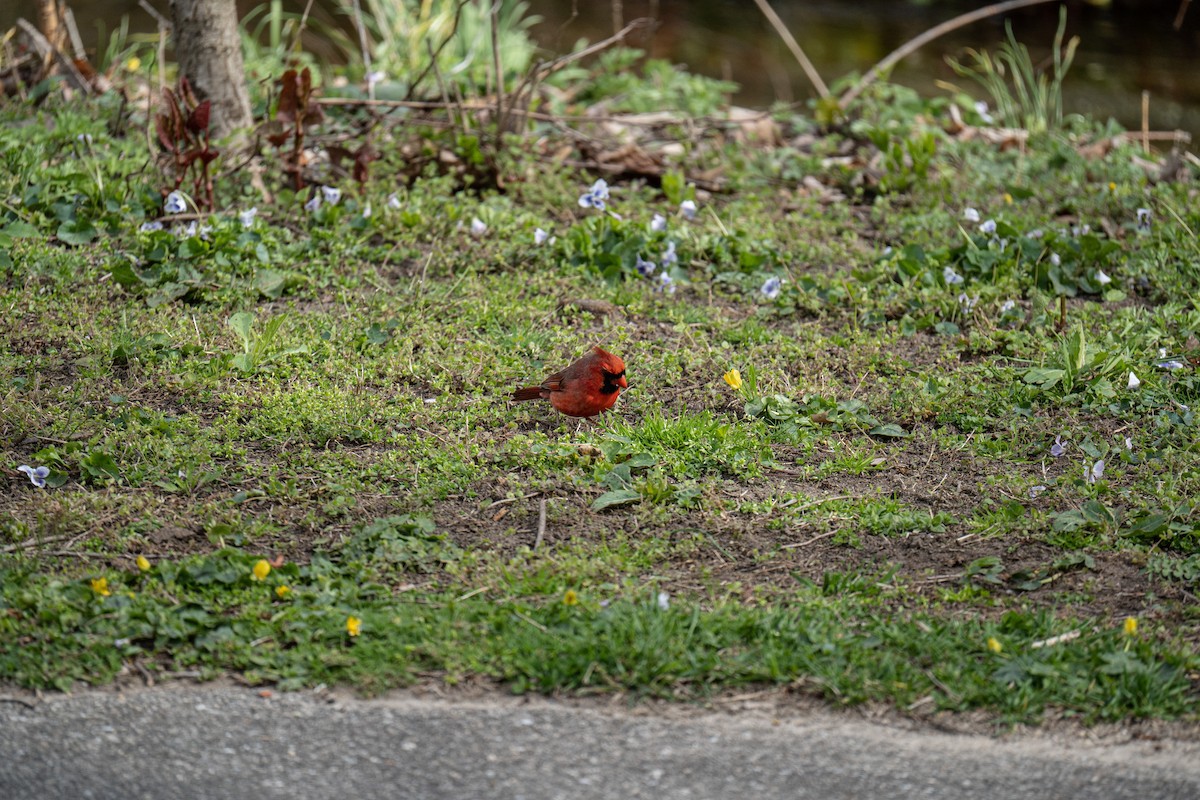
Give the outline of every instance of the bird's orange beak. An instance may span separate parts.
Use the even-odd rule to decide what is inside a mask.
[[[618,385],[623,389],[628,389],[628,384],[625,376],[622,375],[617,381],[617,385]]]

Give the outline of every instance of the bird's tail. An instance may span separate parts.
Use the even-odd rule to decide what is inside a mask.
[[[514,401],[525,401],[539,399],[542,391],[540,386],[532,386],[516,389],[511,396]]]

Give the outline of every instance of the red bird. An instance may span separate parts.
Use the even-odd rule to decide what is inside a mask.
[[[615,404],[621,389],[627,388],[625,364],[621,358],[610,353],[597,346],[591,352],[574,362],[566,368],[547,377],[540,385],[520,388],[513,392],[512,398],[516,401],[547,399],[555,409],[566,415],[574,417],[592,417],[610,408]]]

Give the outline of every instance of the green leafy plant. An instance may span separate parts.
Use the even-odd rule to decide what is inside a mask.
[[[856,399],[841,401],[816,395],[805,395],[798,401],[781,394],[759,394],[757,369],[752,365],[747,368],[745,379],[737,369],[725,374],[724,379],[745,402],[744,413],[748,419],[760,419],[777,428],[788,438],[797,438],[801,428],[826,427],[832,431],[854,430],[885,438],[903,438],[909,434],[897,423],[882,423],[868,411],[865,403]]]
[[[686,274],[678,264],[685,258],[674,253],[675,247],[667,242],[665,234],[648,231],[644,225],[606,216],[589,217],[572,226],[565,236],[561,237],[558,246],[569,263],[590,269],[613,284],[625,280],[644,280],[658,271],[659,266],[674,282],[686,278]],[[676,259],[669,266],[661,256],[669,248]]]
[[[1184,558],[1166,554],[1154,554],[1147,563],[1147,570],[1152,574],[1164,580],[1173,581],[1190,585],[1200,585],[1200,554],[1194,554]]]
[[[1026,46],[1017,42],[1010,23],[1006,21],[1006,41],[1000,45],[994,58],[986,51],[967,50],[971,63],[965,65],[952,58],[946,59],[957,74],[977,81],[990,95],[1002,121],[1038,133],[1059,128],[1062,123],[1062,83],[1073,61],[1080,37],[1072,37],[1063,48],[1066,23],[1066,6],[1060,8],[1060,17],[1052,48],[1052,71],[1048,73],[1036,67]]]
[[[95,483],[109,483],[120,479],[120,471],[113,457],[102,449],[95,449],[84,455],[79,462],[83,474]]]
[[[615,48],[602,54],[593,69],[565,70],[553,80],[558,85],[571,85],[579,102],[589,104],[604,103],[611,111],[635,113],[674,111],[689,116],[702,116],[712,114],[728,103],[728,97],[739,89],[736,83],[688,73],[661,59],[650,59],[642,62],[640,72],[636,67],[645,55],[644,51],[631,48]]]
[[[362,526],[339,547],[339,556],[355,563],[396,570],[428,573],[437,571],[460,557],[461,551],[441,534],[436,533],[433,521],[427,517],[408,515],[397,515],[377,519]]]
[[[492,5],[458,0],[365,0],[363,20],[375,40],[371,66],[397,79],[408,80],[411,92],[417,81],[436,72],[443,86],[453,86],[464,95],[476,94],[494,83],[492,49]],[[498,8],[496,38],[504,83],[524,74],[532,63],[537,48],[527,31],[540,21],[540,17],[528,14],[528,4],[522,0],[504,0]],[[437,83],[430,81],[420,88],[428,96],[440,96]],[[350,60],[359,60],[358,46],[346,53]]]
[[[234,367],[245,373],[254,372],[271,357],[270,352],[286,318],[283,313],[268,320],[261,333],[255,333],[253,329],[257,316],[252,312],[237,312],[227,320],[227,324],[238,336],[241,341],[243,349],[242,353],[234,355],[231,362]],[[304,352],[304,347],[287,353]]]
[[[1112,379],[1128,370],[1128,362],[1124,353],[1101,350],[1090,343],[1081,323],[1071,333],[1063,336],[1050,364],[1029,369],[1023,376],[1024,383],[1037,387],[1042,392],[1065,396],[1081,393],[1104,399],[1116,396]]]

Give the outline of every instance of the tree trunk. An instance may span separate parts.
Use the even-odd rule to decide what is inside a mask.
[[[214,138],[222,138],[235,131],[249,128],[253,123],[247,90],[234,0],[172,0],[174,46],[181,73],[187,77],[198,98],[212,100],[211,132]]]

